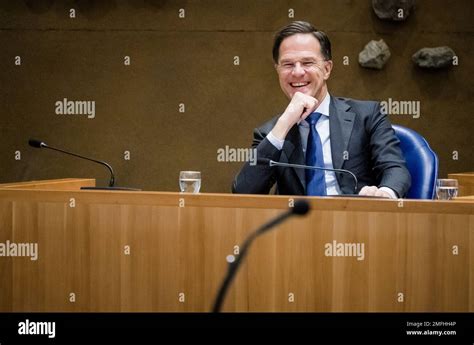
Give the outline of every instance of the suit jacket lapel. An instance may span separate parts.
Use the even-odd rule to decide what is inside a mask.
[[[290,129],[287,135],[283,148],[283,152],[285,155],[288,163],[297,164],[305,164],[303,150],[302,152],[301,138],[297,124]],[[305,173],[305,169],[296,169],[290,168],[295,172],[304,190],[306,189]],[[280,160],[283,161],[283,159]]]
[[[355,119],[355,113],[351,112],[348,104],[331,96],[330,105],[330,114],[329,118],[330,122],[330,130],[331,150],[333,165],[334,168],[339,169],[343,166],[345,154],[343,154],[349,150],[347,150]]]

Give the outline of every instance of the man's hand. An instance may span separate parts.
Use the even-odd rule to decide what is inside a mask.
[[[386,198],[391,198],[390,194],[383,190],[382,190],[375,186],[365,186],[360,190],[359,195],[372,196],[374,196]]]
[[[300,92],[296,92],[293,96],[291,100],[284,113],[280,117],[277,122],[275,126],[272,130],[272,134],[276,137],[281,140],[285,139],[286,136],[289,131],[295,124],[299,123],[303,120],[317,108],[318,102],[316,98],[309,96]]]

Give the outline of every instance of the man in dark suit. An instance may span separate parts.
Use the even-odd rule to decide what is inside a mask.
[[[291,102],[283,113],[254,130],[253,148],[257,149],[257,159],[269,159],[280,162],[349,170],[357,176],[359,182],[357,192],[361,195],[367,195],[391,198],[403,197],[410,187],[411,179],[400,149],[398,140],[386,115],[381,113],[379,103],[329,96],[326,83],[329,78],[332,68],[330,41],[325,33],[317,30],[308,22],[294,22],[283,28],[276,34],[273,49],[273,56],[281,88]],[[233,193],[267,194],[276,182],[277,193],[287,195],[333,195],[354,193],[354,180],[348,173],[277,167],[271,167],[265,164],[252,165],[247,162],[235,179],[232,188]]]

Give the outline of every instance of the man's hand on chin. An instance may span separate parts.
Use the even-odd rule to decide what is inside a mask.
[[[280,117],[271,132],[274,136],[280,140],[284,140],[286,136],[289,131],[295,124],[299,123],[303,120],[317,108],[318,104],[318,100],[316,98],[307,95],[300,92],[296,92],[293,96],[291,100],[284,113]]]
[[[360,190],[359,195],[369,196],[373,196],[387,198],[392,198],[392,197],[387,191],[383,190],[382,189],[375,186],[365,186]]]

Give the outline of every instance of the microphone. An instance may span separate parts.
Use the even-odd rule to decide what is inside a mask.
[[[351,175],[354,181],[354,194],[357,194],[358,185],[358,181],[356,175],[350,171],[345,169],[339,169],[327,168],[312,166],[286,163],[278,162],[265,158],[258,158],[257,161],[258,164],[267,164],[270,166],[291,167],[294,168],[305,169],[318,170],[338,172],[346,173]]]
[[[264,233],[293,215],[298,215],[302,216],[308,213],[310,206],[306,200],[296,200],[293,208],[288,209],[288,210],[260,227],[248,237],[240,248],[240,253],[236,258],[232,255],[228,257],[229,264],[227,273],[220,287],[216,296],[212,311],[216,313],[220,311],[227,291],[234,277],[252,242],[260,235]]]
[[[112,167],[106,162],[94,159],[70,152],[57,148],[48,145],[44,142],[39,140],[34,139],[30,139],[28,142],[31,147],[38,148],[45,148],[60,152],[76,157],[90,161],[100,164],[104,166],[109,170],[110,174],[109,186],[104,188],[105,187],[81,187],[81,189],[97,189],[118,190],[140,190],[138,189],[129,188],[121,187],[114,187],[115,181],[115,175]]]

